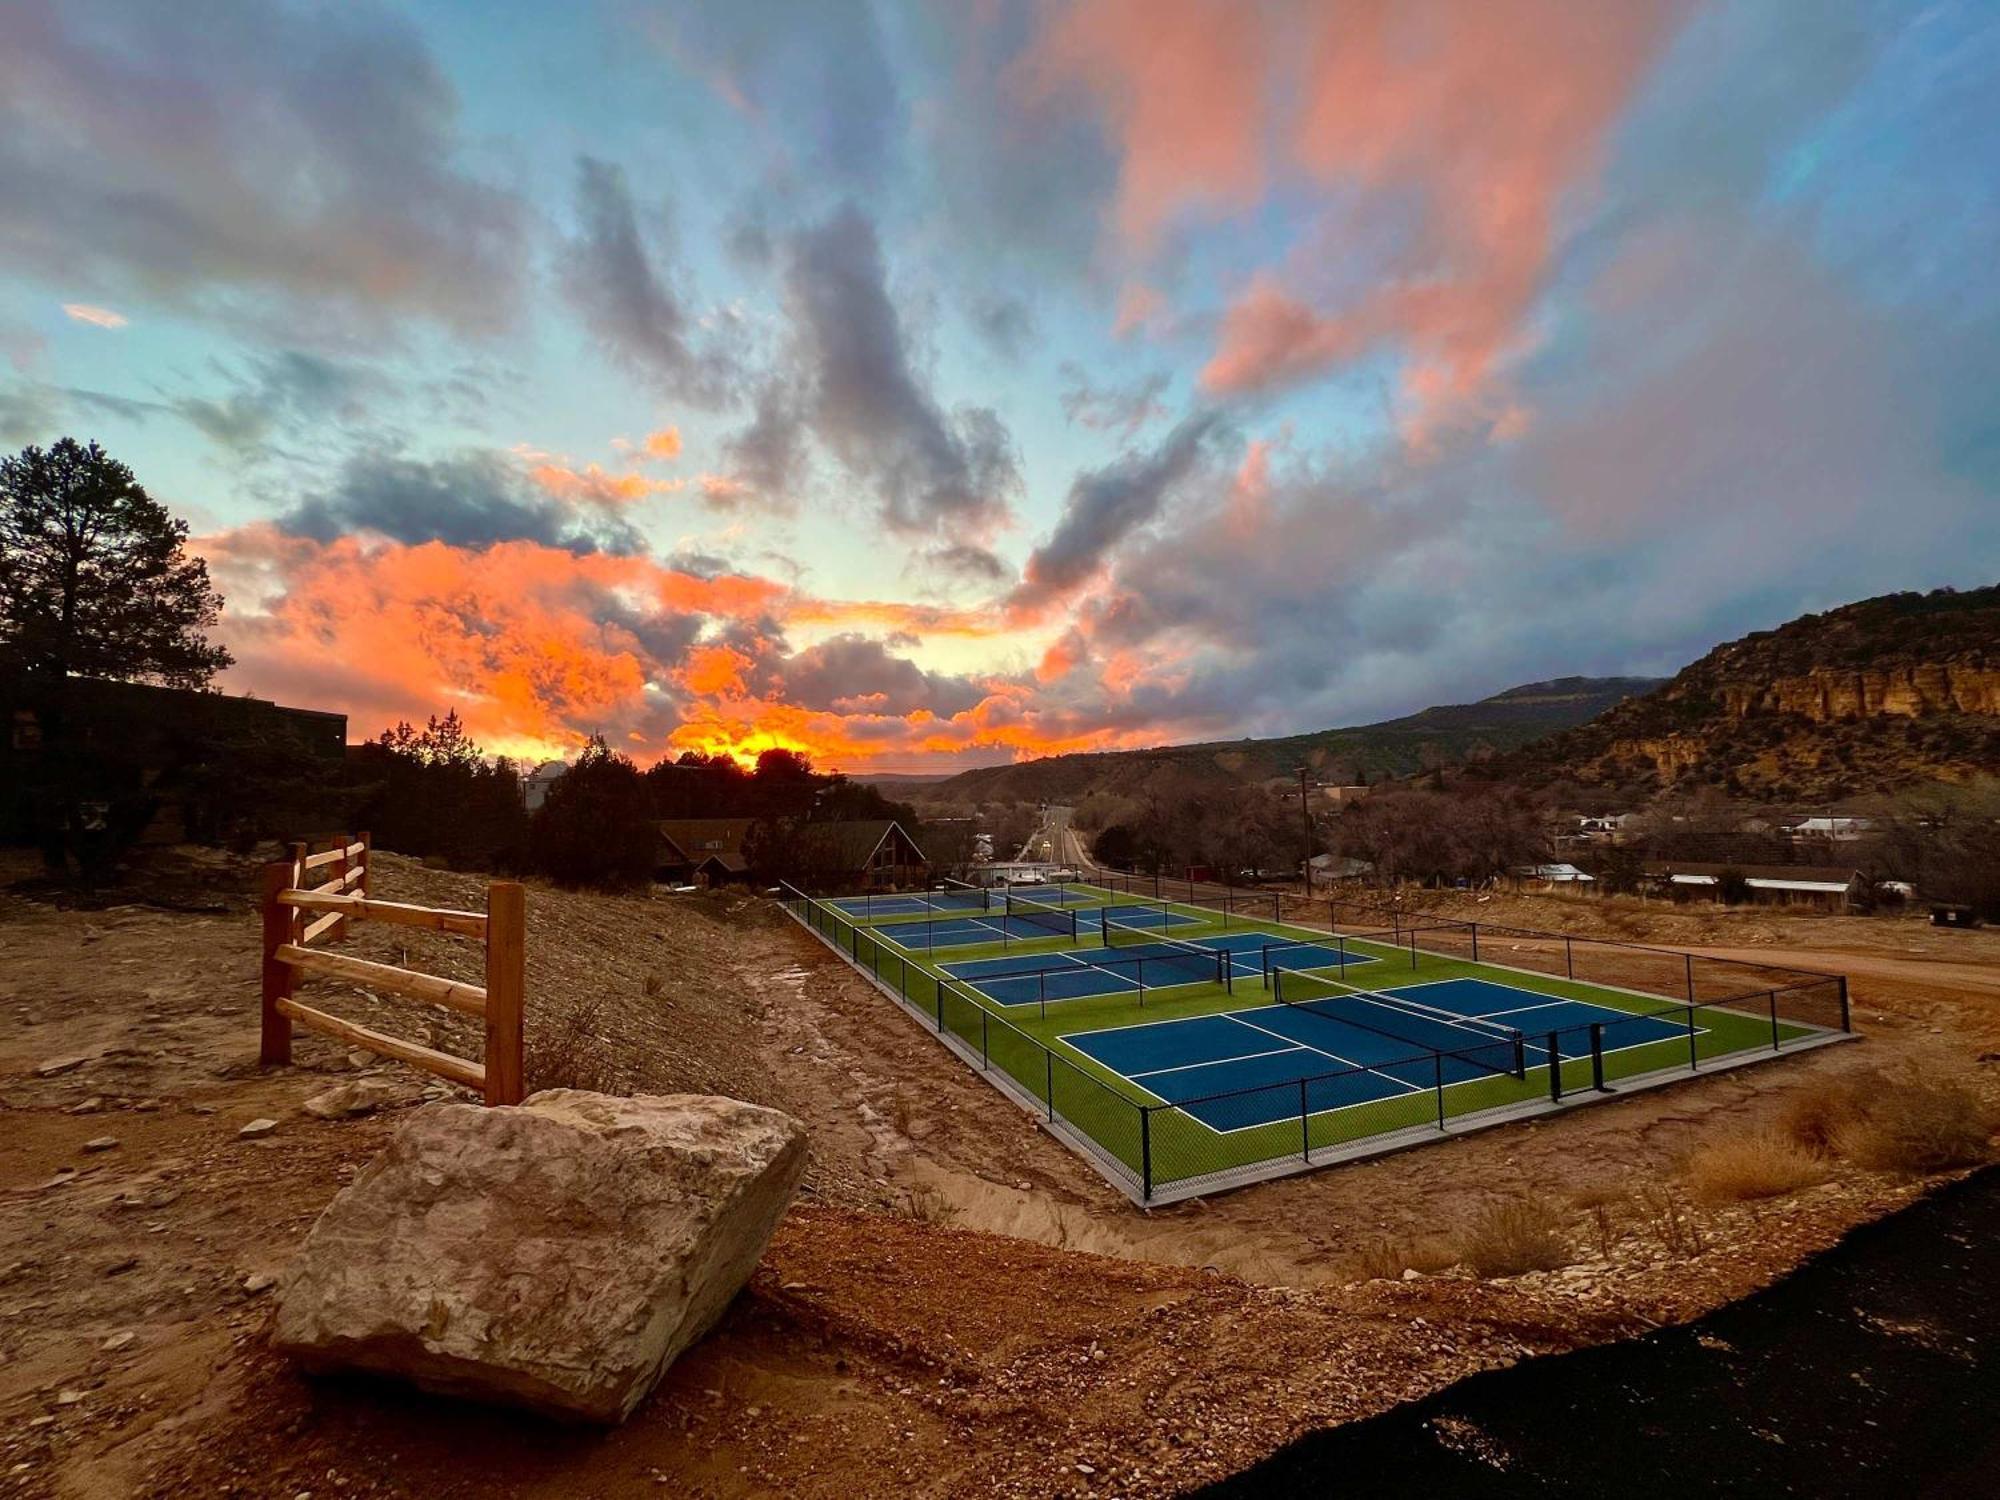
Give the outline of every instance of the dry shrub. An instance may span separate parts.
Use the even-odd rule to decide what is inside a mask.
[[[1839,1129],[1834,1141],[1838,1151],[1866,1169],[1919,1176],[1979,1165],[1992,1157],[1993,1113],[1977,1094],[1960,1082],[1911,1074],[1894,1080],[1893,1086],[1869,1098],[1854,1118]]]
[[[1700,1202],[1714,1204],[1782,1196],[1825,1180],[1826,1169],[1822,1161],[1788,1135],[1763,1130],[1715,1139],[1698,1148],[1687,1163],[1683,1174],[1693,1196]]]
[[[1635,1193],[1633,1200],[1647,1228],[1671,1255],[1685,1258],[1700,1254],[1705,1247],[1699,1225],[1693,1214],[1663,1186],[1649,1185]]]
[[[527,1019],[525,1071],[528,1092],[560,1087],[610,1093],[620,1092],[620,1076],[603,1033],[607,1006],[602,996],[557,1010],[531,1006]]]
[[[1459,1261],[1458,1252],[1446,1241],[1432,1236],[1414,1240],[1384,1236],[1366,1242],[1360,1249],[1358,1267],[1362,1279],[1400,1279],[1406,1270],[1415,1270],[1422,1274],[1433,1275],[1448,1269]]]
[[[1571,1257],[1557,1210],[1538,1198],[1508,1198],[1491,1201],[1476,1215],[1457,1243],[1458,1257],[1480,1278],[1512,1276],[1531,1271],[1553,1270],[1569,1263]]]
[[[644,996],[649,999],[658,998],[665,990],[664,980],[656,973],[649,972],[644,976],[643,987]]]
[[[1778,1116],[1778,1129],[1799,1147],[1810,1153],[1823,1156],[1833,1153],[1837,1137],[1859,1114],[1859,1100],[1864,1088],[1873,1093],[1880,1076],[1869,1072],[1860,1079],[1816,1078],[1788,1094]]]

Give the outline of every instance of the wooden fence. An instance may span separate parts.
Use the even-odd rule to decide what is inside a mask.
[[[524,887],[508,881],[489,884],[485,913],[425,907],[373,899],[369,894],[370,836],[340,836],[315,853],[307,843],[293,844],[291,860],[265,866],[262,903],[263,940],[261,1060],[266,1064],[290,1063],[293,1022],[409,1064],[483,1094],[486,1104],[518,1104],[524,1095],[523,1020],[525,993]],[[297,1001],[294,991],[302,976],[343,980],[484,1018],[484,1062],[476,1062],[373,1030]],[[316,941],[343,942],[350,923],[366,919],[477,938],[485,949],[485,982],[482,986],[314,948]]]

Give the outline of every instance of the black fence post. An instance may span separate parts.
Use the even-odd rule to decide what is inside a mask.
[[[1685,963],[1687,1000],[1691,1006],[1695,999],[1693,968],[1693,954],[1684,954]]]
[[[1416,932],[1414,928],[1409,933],[1410,966],[1413,972],[1418,968],[1418,953],[1416,941]]]
[[[1442,1054],[1437,1052],[1434,1056],[1434,1091],[1437,1103],[1437,1115],[1438,1127],[1442,1133],[1446,1128],[1446,1112],[1442,1066]]]
[[[1688,1007],[1688,1035],[1690,1054],[1690,1071],[1698,1071],[1698,1057],[1697,1036],[1695,1020],[1695,1008],[1691,1003]]]
[[[1047,1107],[1049,1121],[1053,1123],[1055,1116],[1053,1089],[1053,1053],[1045,1049],[1045,1100]]]
[[[1574,976],[1573,947],[1572,939],[1566,934],[1564,940],[1566,964],[1566,977],[1573,980]]]
[[[1559,1102],[1562,1098],[1561,1059],[1559,1033],[1552,1031],[1546,1037],[1549,1066],[1549,1087],[1551,1102]]]
[[[1142,1201],[1150,1201],[1152,1185],[1150,1126],[1151,1106],[1140,1106],[1141,1140]]]
[[[1302,1077],[1299,1082],[1302,1135],[1302,1158],[1308,1165],[1310,1162],[1310,1117],[1308,1104],[1307,1081]]]
[[[1777,993],[1775,989],[1770,991],[1768,997],[1770,1012],[1772,1036],[1772,1041],[1774,1052],[1781,1050],[1780,1030],[1777,1003]]]
[[[1470,924],[1471,934],[1471,960],[1476,964],[1479,960],[1478,931],[1478,924],[1475,922]]]
[[[1598,1092],[1609,1092],[1605,1081],[1603,1047],[1603,1022],[1591,1023],[1590,1038],[1592,1069],[1592,1088]]]
[[[989,1036],[989,1013],[982,1007],[980,1011],[982,1020],[981,1025],[981,1065],[983,1071],[990,1067]]]
[[[1339,957],[1339,973],[1342,981],[1344,982],[1347,963],[1347,951],[1345,947],[1345,935],[1336,935],[1337,950]]]
[[[1837,977],[1840,1013],[1840,1028],[1844,1033],[1852,1030],[1847,976],[1842,975]]]

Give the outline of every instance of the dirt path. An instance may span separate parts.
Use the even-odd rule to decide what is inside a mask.
[[[813,1130],[807,1187],[747,1295],[630,1425],[609,1436],[571,1434],[373,1386],[304,1382],[265,1351],[266,1288],[328,1199],[377,1149],[424,1085],[406,1072],[307,1037],[287,1071],[256,1068],[255,926],[246,911],[68,910],[1,894],[0,901],[0,1419],[0,1495],[755,1494],[1166,1495],[1237,1470],[1305,1432],[1429,1393],[1467,1373],[1687,1319],[1754,1289],[1922,1188],[1849,1169],[1786,1200],[1712,1210],[1689,1207],[1675,1174],[1698,1141],[1749,1128],[1817,1079],[1918,1058],[1986,1081],[1991,988],[1917,962],[1856,982],[1871,1040],[1403,1154],[1142,1215],[780,912],[751,898],[589,897],[536,888],[530,896],[530,988],[543,1081],[586,1081],[638,1091],[719,1090],[791,1110]],[[1538,1197],[1562,1205],[1580,1261],[1568,1271],[1500,1280],[1365,1280],[1382,1244],[1439,1235],[1495,1197]],[[478,881],[385,857],[381,894],[449,906],[476,900]],[[393,1085],[393,1105],[370,1117],[325,1122],[300,1112],[307,1097],[362,1075]],[[407,1032],[414,1013],[359,991],[330,988],[324,1001],[362,1020]],[[417,933],[408,961],[446,973],[467,954]],[[363,928],[349,951],[402,960],[406,937]],[[440,1046],[469,1043],[442,1014],[428,1021]]]

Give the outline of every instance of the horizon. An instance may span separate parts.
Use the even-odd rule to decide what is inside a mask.
[[[934,775],[1047,755],[1274,737],[1364,725],[1559,677],[1669,676],[1722,641],[1875,594],[1991,583],[2000,553],[2000,463],[1985,395],[2000,383],[1999,18],[1977,4],[1823,6],[1802,14],[1662,0],[1611,8],[1110,0],[977,6],[604,3],[559,16],[448,4],[306,8],[211,0],[205,25],[143,3],[78,9],[43,0],[0,12],[0,446],[94,438],[191,527],[225,597],[226,691],[343,712],[363,734],[455,709],[489,753],[569,759],[589,732],[634,757],[786,747],[853,775]]]

